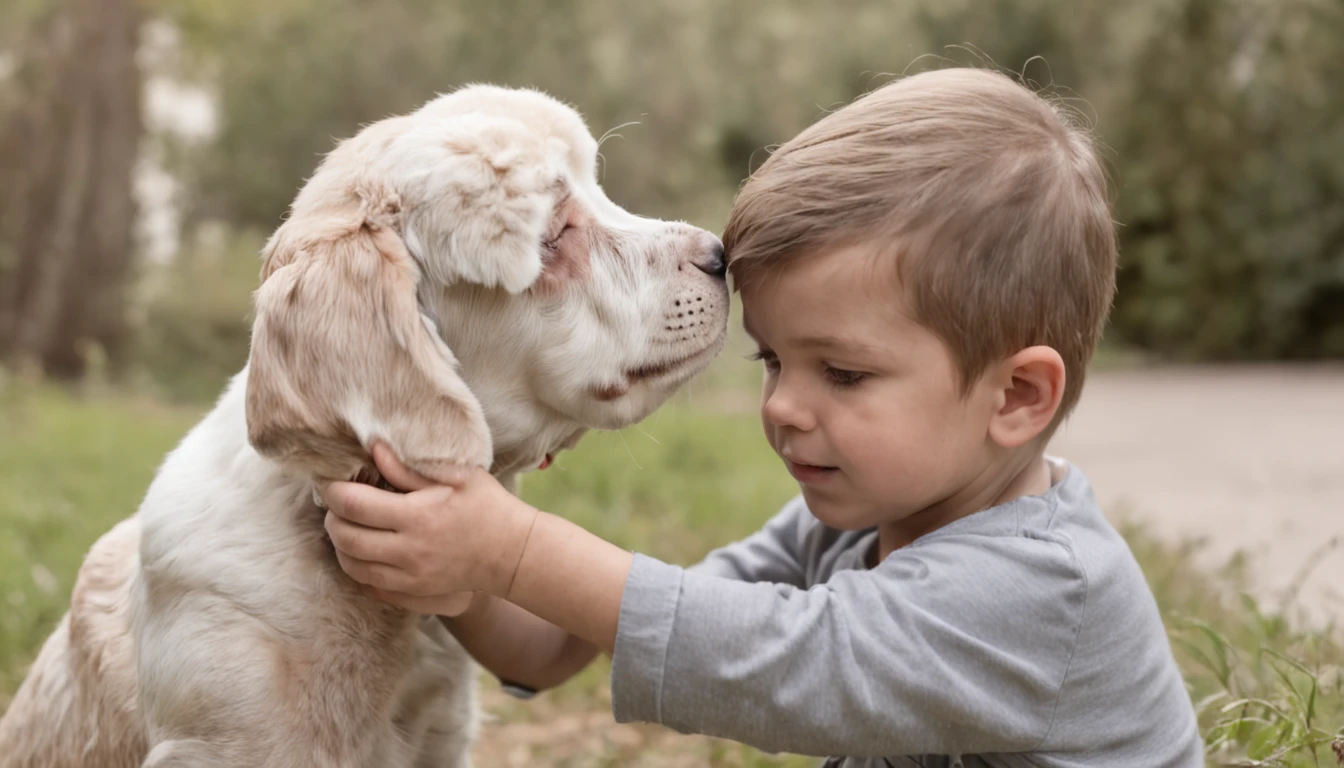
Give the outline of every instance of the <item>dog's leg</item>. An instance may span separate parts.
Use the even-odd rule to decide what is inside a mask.
[[[475,691],[476,665],[436,617],[422,617],[418,630],[415,667],[410,679],[418,681],[401,693],[401,708],[397,720],[400,729],[409,735],[418,750],[414,768],[472,768],[470,753],[478,727],[478,714]]]
[[[146,766],[289,766],[319,768],[405,768],[413,763],[413,751],[387,717],[413,665],[413,616],[354,594],[322,594],[329,615],[307,626],[294,624],[311,634],[295,638],[249,612],[244,598],[197,590],[184,595],[169,584],[157,585],[149,572],[136,619],[141,699],[154,758]],[[295,605],[305,596],[293,590],[276,592],[265,599],[269,605]]]

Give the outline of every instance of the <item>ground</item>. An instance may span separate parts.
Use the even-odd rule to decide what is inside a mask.
[[[1324,622],[1344,615],[1344,366],[1312,368],[1264,367],[1216,367],[1113,371],[1094,375],[1077,412],[1056,437],[1051,449],[1079,464],[1090,477],[1104,506],[1115,519],[1131,515],[1164,540],[1205,539],[1204,563],[1212,565],[1244,552],[1250,591],[1265,601],[1276,601],[1299,589],[1298,604],[1312,620]]]

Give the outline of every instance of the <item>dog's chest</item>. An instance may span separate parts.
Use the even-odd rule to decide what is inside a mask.
[[[316,730],[310,735],[338,765],[396,768],[425,764],[453,766],[467,748],[473,723],[472,662],[435,618],[417,616],[371,601],[345,589],[332,574],[324,575],[333,582],[320,591],[324,608],[313,613],[312,634],[291,639],[280,650],[282,674],[277,682],[287,710],[306,714],[300,719]],[[424,762],[425,755],[437,756],[431,763]]]
[[[472,662],[436,619],[421,617],[363,596],[337,563],[317,515],[296,515],[288,526],[272,526],[267,548],[255,545],[261,536],[245,535],[246,547],[233,548],[229,537],[218,537],[211,555],[191,565],[179,564],[174,579],[165,580],[153,569],[142,575],[152,610],[165,610],[164,620],[190,604],[197,612],[232,616],[239,637],[227,645],[270,670],[265,689],[252,695],[273,707],[275,734],[327,757],[314,764],[374,768],[400,768],[426,764],[453,766],[468,749],[473,720]]]
[[[344,711],[341,720],[358,725],[348,734],[330,733],[338,752],[348,749],[367,756],[367,768],[394,768],[424,764],[425,755],[435,756],[430,764],[452,766],[466,753],[474,726],[474,686],[472,661],[436,618],[417,616],[364,597],[335,562],[334,554],[324,551],[321,561],[312,565],[322,573],[317,591],[326,607],[318,612],[321,630],[314,638],[310,659],[320,660],[312,672],[310,694],[318,711]],[[363,745],[347,741],[354,732],[364,734]]]

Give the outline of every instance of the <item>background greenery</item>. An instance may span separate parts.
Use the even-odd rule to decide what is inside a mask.
[[[185,399],[210,393],[244,355],[254,254],[322,153],[369,121],[414,108],[435,93],[478,81],[540,87],[580,107],[596,134],[615,131],[603,147],[605,184],[616,201],[650,215],[684,218],[717,231],[739,182],[778,144],[826,111],[905,72],[959,63],[1002,68],[1069,102],[1093,127],[1107,148],[1123,245],[1121,288],[1109,339],[1163,358],[1194,360],[1344,358],[1344,89],[1337,87],[1344,75],[1344,5],[1337,0],[934,0],[813,2],[734,0],[549,0],[449,0],[14,0],[0,9],[0,168],[18,173],[47,155],[34,150],[69,137],[63,122],[63,56],[98,50],[87,44],[62,54],[62,22],[108,7],[127,6],[143,30],[176,30],[170,53],[139,54],[129,76],[203,90],[214,104],[213,132],[188,139],[148,121],[140,144],[182,184],[174,201],[183,218],[182,246],[169,267],[134,259],[139,240],[130,240],[132,288],[117,305],[126,333],[93,335],[74,322],[52,350],[31,351],[51,370],[75,375],[89,337],[101,344],[114,371]],[[21,206],[0,196],[0,287],[22,284],[23,232],[14,221]],[[0,311],[0,356],[16,354]],[[195,303],[184,305],[172,281],[191,281]],[[67,311],[92,313],[90,300]],[[106,117],[117,104],[98,102]]]

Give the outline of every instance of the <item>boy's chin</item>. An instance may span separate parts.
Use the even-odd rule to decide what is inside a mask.
[[[877,515],[871,506],[858,500],[839,498],[835,495],[822,492],[804,485],[802,489],[802,494],[810,512],[822,523],[828,527],[839,530],[854,531],[875,527],[879,522]]]

